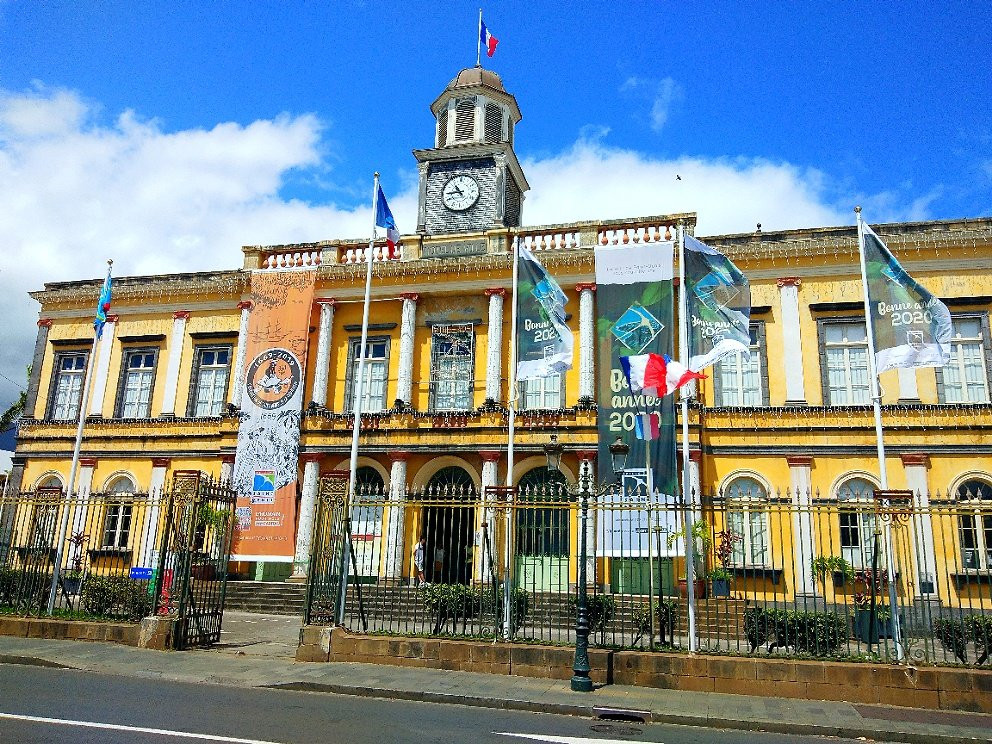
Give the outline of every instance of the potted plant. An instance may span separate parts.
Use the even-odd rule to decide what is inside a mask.
[[[701,599],[706,597],[707,581],[704,574],[704,566],[703,559],[712,544],[709,526],[704,520],[696,520],[691,527],[691,536],[693,540],[694,558],[694,597]],[[670,550],[678,540],[684,540],[686,536],[685,528],[668,534],[667,545]],[[688,582],[686,576],[681,576],[678,581],[679,588],[681,596],[688,597]]]
[[[89,541],[89,536],[81,531],[76,531],[69,536],[68,541],[72,548],[71,568],[62,573],[62,583],[66,594],[79,594],[84,574],[84,566],[83,547]]]
[[[853,596],[854,604],[853,626],[854,634],[863,644],[877,644],[880,638],[888,636],[887,630],[891,619],[891,612],[889,607],[878,602],[883,590],[889,584],[886,573],[865,569],[854,572],[856,590]]]
[[[731,529],[726,529],[716,533],[717,545],[714,551],[715,556],[720,565],[709,573],[708,577],[711,583],[711,588],[714,596],[730,596],[730,585],[733,579],[733,572],[729,569],[732,562],[735,544],[742,541],[743,537]]]
[[[845,559],[839,556],[831,555],[820,555],[811,560],[811,569],[814,581],[818,579],[823,585],[829,572],[836,588],[844,586],[848,580],[854,581],[855,573],[853,566]]]

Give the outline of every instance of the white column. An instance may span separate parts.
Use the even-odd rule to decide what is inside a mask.
[[[170,341],[168,362],[166,370],[164,396],[162,412],[162,416],[174,416],[178,391],[179,376],[186,331],[186,325],[191,313],[187,311],[175,311],[174,316],[173,327]]]
[[[812,456],[792,456],[786,458],[790,469],[790,486],[792,493],[793,523],[793,540],[795,575],[795,592],[797,596],[815,597],[815,586],[811,562],[816,557],[811,498],[811,472],[813,461]]]
[[[919,396],[917,384],[917,376],[915,368],[897,368],[899,391],[899,402],[919,402]]]
[[[318,300],[319,310],[319,325],[312,398],[313,402],[322,407],[326,407],[328,391],[329,363],[333,322],[336,300],[328,298]]]
[[[307,575],[311,546],[320,471],[321,454],[309,453],[301,456],[304,466],[304,470],[300,509],[297,531],[293,571],[290,579],[304,579]]]
[[[237,307],[241,311],[236,360],[233,374],[234,378],[234,383],[232,391],[231,404],[240,409],[245,384],[244,380],[247,348],[247,337],[250,313],[253,306],[252,301],[241,301]]]
[[[490,556],[499,565],[499,552],[498,537],[495,530],[495,518],[494,499],[488,488],[498,485],[498,463],[500,456],[499,451],[481,451],[480,455],[483,461],[481,476],[481,495],[484,506],[473,552],[475,577],[477,581],[486,581],[490,579],[491,571]],[[488,535],[489,546],[487,547],[483,538],[483,524]]]
[[[401,293],[402,303],[399,360],[396,400],[393,407],[408,407],[412,405],[413,363],[417,303],[420,296],[416,293]]]
[[[799,310],[798,289],[801,284],[801,279],[797,277],[784,277],[777,280],[777,284],[780,290],[780,303],[782,318],[785,380],[786,384],[786,404],[807,404],[805,389],[803,366],[803,352]]]
[[[913,536],[912,543],[916,561],[915,570],[915,587],[917,596],[923,598],[934,598],[938,595],[936,576],[935,553],[931,515],[929,511],[930,506],[928,477],[929,457],[923,453],[907,453],[901,455],[908,489],[913,492],[913,504],[915,513],[912,522]],[[928,586],[924,587],[922,582],[928,582]]]
[[[159,545],[162,537],[160,533],[161,504],[165,494],[166,475],[171,463],[170,458],[153,458],[151,476],[149,487],[149,505],[146,523],[143,527],[140,556],[137,566],[147,568],[157,568],[158,564]]]
[[[98,461],[94,458],[80,458],[76,484],[75,494],[70,494],[70,498],[74,498],[76,502],[73,518],[73,524],[71,532],[87,531],[87,518],[89,507],[89,497],[91,492],[95,466]],[[95,528],[89,536],[90,540],[89,547],[99,547],[96,543],[100,540],[99,529],[100,525],[98,520]]]
[[[235,460],[235,454],[226,454],[221,456],[221,463],[220,480],[223,482],[229,482],[233,474],[233,468]]]
[[[109,315],[103,328],[97,354],[96,366],[94,370],[94,379],[90,398],[88,416],[102,416],[105,395],[109,373],[110,360],[115,334],[116,326],[119,316],[115,315]]]
[[[502,288],[487,288],[484,294],[489,298],[488,319],[488,346],[485,396],[487,402],[491,401],[497,404],[501,402],[501,374],[502,344],[503,302],[507,291]]]
[[[402,579],[404,564],[406,559],[405,542],[405,507],[408,452],[392,452],[389,455],[391,463],[389,500],[388,507],[389,513],[387,523],[386,577],[398,581]]]
[[[595,334],[594,295],[596,287],[595,283],[581,283],[576,285],[576,290],[579,294],[579,403],[592,403],[595,399],[595,377],[594,368]]]
[[[690,465],[689,469],[690,479],[690,493],[695,495],[692,498],[692,504],[700,504],[702,501],[702,496],[700,467],[702,454],[700,450],[690,450],[689,454],[690,458]]]

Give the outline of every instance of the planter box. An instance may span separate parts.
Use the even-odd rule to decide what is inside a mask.
[[[880,618],[877,610],[874,623],[870,623],[872,613],[867,609],[855,609],[852,619],[853,635],[861,642],[867,644],[877,644],[879,640],[891,637],[891,617]],[[901,613],[900,614],[900,625],[905,624]]]
[[[717,597],[726,597],[730,595],[730,584],[729,580],[723,579],[713,579],[711,582],[712,596]]]
[[[694,595],[696,599],[702,599],[707,597],[707,583],[705,579],[696,579],[694,582]],[[688,596],[688,587],[686,578],[683,578],[678,581],[680,596],[684,598]]]

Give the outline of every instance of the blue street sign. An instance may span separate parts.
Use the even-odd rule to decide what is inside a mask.
[[[129,573],[129,578],[137,580],[145,580],[153,578],[154,569],[143,567],[131,567]]]

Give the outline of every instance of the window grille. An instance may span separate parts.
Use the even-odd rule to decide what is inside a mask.
[[[471,409],[474,375],[474,328],[472,324],[436,325],[432,330],[431,371],[431,411],[462,411]]]
[[[462,141],[474,139],[475,108],[476,104],[475,98],[464,98],[458,100],[456,106],[455,141]]]
[[[485,136],[485,141],[490,142],[498,142],[502,141],[502,130],[503,112],[501,108],[498,104],[491,102],[487,102],[485,109],[485,118],[484,122]]]

